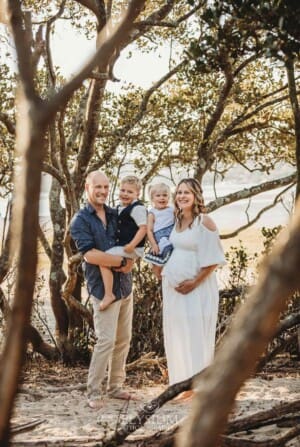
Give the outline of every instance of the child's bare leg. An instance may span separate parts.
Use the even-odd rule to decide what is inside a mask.
[[[115,297],[113,293],[113,274],[110,268],[100,266],[101,273],[104,285],[104,287],[105,293],[103,298],[100,303],[99,310],[103,311],[104,310],[115,300]]]
[[[161,280],[161,275],[162,267],[157,265],[152,264],[154,265],[152,265],[152,270],[154,274],[158,280]]]

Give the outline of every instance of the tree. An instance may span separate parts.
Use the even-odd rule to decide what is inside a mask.
[[[47,149],[43,162],[43,171],[51,175],[53,180],[50,196],[50,205],[53,234],[51,247],[40,228],[39,234],[51,262],[49,285],[52,306],[56,320],[58,346],[65,360],[71,360],[75,356],[73,342],[74,327],[81,325],[83,309],[80,305],[80,283],[75,292],[62,293],[65,276],[62,265],[66,253],[69,258],[73,252],[69,245],[68,226],[82,199],[84,176],[92,169],[105,169],[116,181],[120,171],[129,168],[137,171],[145,184],[167,169],[171,179],[182,167],[201,180],[209,170],[217,176],[226,176],[227,169],[237,163],[249,170],[259,170],[267,174],[274,173],[283,157],[292,167],[295,163],[292,149],[293,137],[291,130],[292,116],[288,102],[287,85],[267,64],[262,54],[248,49],[250,36],[247,32],[240,47],[240,35],[229,19],[222,25],[210,19],[210,9],[203,1],[190,6],[187,2],[160,1],[149,4],[127,39],[112,55],[107,67],[95,69],[58,112],[47,131]],[[69,12],[74,27],[80,27],[79,17],[84,20],[87,36],[98,35],[109,18],[113,18],[119,14],[119,2],[105,4],[84,1],[80,2],[54,4],[45,0],[43,14],[34,2],[26,1],[27,12],[24,16],[31,45],[36,87],[44,98],[50,97],[65,81],[53,63],[51,36],[57,21],[63,20]],[[172,58],[169,72],[147,90],[131,87],[118,96],[106,90],[110,81],[115,79],[113,68],[122,50],[130,46],[140,46],[148,50],[155,45],[171,38],[180,55]],[[11,168],[15,160],[11,150],[15,135],[15,117],[11,110],[12,94],[4,80],[2,89],[3,101],[0,123],[5,132],[5,152]],[[228,203],[274,188],[293,184],[295,176],[291,175],[258,185],[225,198],[219,198],[208,206],[211,210]],[[11,181],[6,170],[2,181]],[[59,201],[61,192],[64,197],[64,208]],[[191,37],[195,41],[189,49]],[[64,239],[65,253],[61,250]],[[11,75],[6,71],[7,80]]]
[[[288,83],[288,91],[292,114],[295,139],[295,157],[298,176],[297,181],[296,196],[299,196],[300,186],[299,168],[300,138],[300,110],[298,98],[297,81],[295,73],[297,60],[299,62],[300,46],[300,36],[299,31],[300,9],[298,1],[284,1],[286,0],[264,2],[259,0],[236,0],[225,2],[216,1],[213,6],[208,8],[205,14],[205,18],[208,23],[218,29],[221,43],[225,44],[223,48],[226,55],[233,49],[231,56],[235,57],[237,48],[233,39],[239,39],[242,43],[239,50],[257,56],[262,55],[274,61],[278,61],[285,66]],[[232,74],[227,66],[227,90],[232,82]],[[228,45],[228,27],[230,40]]]

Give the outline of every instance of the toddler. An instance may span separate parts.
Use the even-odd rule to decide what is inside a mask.
[[[133,259],[143,256],[147,230],[147,211],[142,202],[138,200],[142,184],[140,180],[135,176],[126,176],[121,180],[119,194],[120,204],[117,208],[118,218],[116,246],[106,251],[109,253],[119,255]],[[105,310],[115,299],[113,292],[113,273],[110,268],[99,266],[101,271],[105,292],[104,297],[101,301],[100,306],[100,310]]]
[[[165,183],[159,183],[151,186],[149,190],[151,200],[153,207],[149,210],[148,217],[147,234],[151,247],[150,253],[145,254],[144,260],[152,264],[153,272],[157,278],[160,278],[161,271],[164,264],[166,263],[170,256],[173,248],[169,240],[169,236],[174,226],[174,211],[173,207],[169,206],[170,192],[170,188]]]

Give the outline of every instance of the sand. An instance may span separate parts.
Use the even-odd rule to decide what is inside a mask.
[[[92,410],[87,405],[85,391],[87,368],[73,368],[72,370],[58,366],[45,370],[43,361],[40,366],[34,366],[32,371],[27,369],[22,386],[22,390],[19,394],[16,402],[13,420],[13,426],[34,421],[41,422],[37,426],[30,430],[18,433],[13,436],[11,446],[62,446],[83,445],[90,446],[101,440],[108,432],[116,429],[121,423],[128,422],[142,406],[164,391],[166,385],[155,383],[132,388],[132,380],[127,389],[135,393],[141,400],[126,402],[108,398],[104,399],[104,408],[99,411]],[[271,375],[254,377],[247,381],[237,397],[235,412],[235,417],[250,415],[258,411],[272,408],[276,404],[300,399],[300,373],[295,372],[291,374]],[[190,410],[190,404],[184,403],[174,405],[168,402],[151,417],[144,427],[135,432],[133,436],[143,436],[152,434],[165,429],[178,422],[188,415]],[[232,246],[238,246],[241,239],[250,255],[263,249],[262,237],[259,230],[253,228],[245,231],[233,239],[222,241],[226,251]],[[273,425],[247,434],[249,439],[259,440],[275,437],[284,430]],[[300,445],[300,436],[286,444],[290,447],[296,447]]]
[[[11,445],[16,446],[84,445],[89,446],[93,445],[121,423],[129,421],[143,405],[164,391],[167,385],[155,384],[140,387],[136,389],[131,386],[126,388],[137,396],[141,400],[126,402],[115,399],[104,398],[104,408],[98,411],[90,409],[87,404],[84,390],[87,368],[70,369],[59,367],[47,373],[41,368],[27,373],[22,386],[22,391],[18,396],[16,403],[13,421],[14,425],[37,420],[41,423],[29,431],[18,433],[13,436]],[[258,411],[272,408],[276,404],[300,399],[300,374],[295,370],[293,374],[270,375],[254,377],[247,381],[237,397],[235,413],[235,417],[249,415]],[[170,402],[166,404],[149,419],[145,426],[134,433],[134,438],[152,434],[165,429],[176,423],[189,414],[191,403],[172,404]],[[274,425],[247,434],[248,438],[261,440],[267,437],[274,437],[283,431]],[[296,447],[300,442],[300,436],[286,445]]]

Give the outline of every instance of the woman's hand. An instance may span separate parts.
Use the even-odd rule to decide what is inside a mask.
[[[195,289],[201,283],[206,280],[207,277],[214,271],[217,266],[218,265],[210,265],[212,266],[203,267],[200,271],[195,278],[188,280],[183,281],[174,289],[178,292],[185,295],[189,293]]]
[[[178,293],[180,293],[184,295],[189,293],[195,289],[197,287],[198,283],[195,279],[189,279],[191,280],[186,280],[180,283],[175,289]]]

